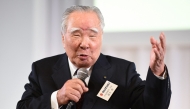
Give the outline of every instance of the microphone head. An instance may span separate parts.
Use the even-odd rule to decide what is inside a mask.
[[[77,72],[77,78],[83,80],[85,80],[88,76],[88,70],[87,72],[86,68],[79,68]]]

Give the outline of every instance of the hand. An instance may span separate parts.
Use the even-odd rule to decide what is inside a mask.
[[[160,40],[160,42],[158,42],[152,37],[151,36],[150,41],[152,45],[151,53],[150,58],[150,67],[154,74],[160,76],[164,73],[164,65],[165,67],[164,58],[166,50],[166,39],[164,33],[161,33],[159,38]]]
[[[81,96],[83,93],[88,91],[88,89],[83,82],[79,79],[75,78],[75,79],[68,80],[63,86],[59,91],[58,89],[57,95],[57,99],[59,107],[61,105],[67,104],[69,101],[70,100],[75,101],[73,102],[78,102],[81,97]]]

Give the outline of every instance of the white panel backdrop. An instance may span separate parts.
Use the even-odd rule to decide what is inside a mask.
[[[60,27],[62,14],[65,9],[70,6],[76,4],[92,5],[93,2],[89,0],[65,0],[59,1],[35,0],[31,1],[21,0],[16,1],[6,0],[1,0],[0,3],[0,61],[0,83],[1,87],[0,92],[0,96],[1,108],[6,109],[14,109],[18,100],[20,100],[22,94],[24,90],[24,84],[28,82],[27,78],[31,70],[31,66],[32,62],[45,57],[63,53],[64,49],[62,48],[61,39]],[[171,79],[172,89],[172,96],[171,100],[170,109],[190,109],[190,78],[190,30],[185,30],[183,31],[165,31],[167,38],[167,53],[165,61],[168,67]],[[104,33],[102,52],[110,55],[120,57],[132,61],[136,63],[137,70],[141,75],[142,78],[145,79],[149,63],[150,46],[149,41],[149,37],[152,35],[158,39],[159,31],[151,32],[134,32],[112,33]]]

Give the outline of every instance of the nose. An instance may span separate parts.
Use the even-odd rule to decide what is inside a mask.
[[[90,44],[89,40],[90,41],[88,37],[83,37],[81,41],[80,48],[84,50],[89,48],[89,42]]]

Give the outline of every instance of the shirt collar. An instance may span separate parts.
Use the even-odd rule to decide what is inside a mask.
[[[78,68],[71,62],[69,58],[68,57],[70,71],[71,73],[72,78],[73,77],[75,72]],[[88,74],[90,77],[92,70],[92,66],[88,68],[87,67]]]

